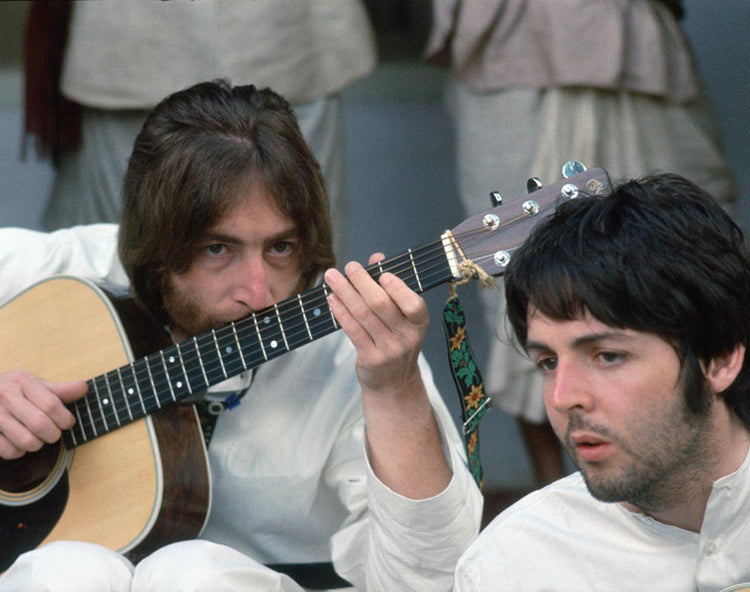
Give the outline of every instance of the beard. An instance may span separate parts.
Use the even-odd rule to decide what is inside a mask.
[[[181,340],[186,339],[207,331],[220,327],[238,319],[230,318],[225,319],[215,317],[207,313],[197,300],[187,294],[176,289],[170,280],[166,279],[163,286],[162,295],[164,305],[173,334]]]
[[[603,426],[591,425],[578,415],[571,415],[564,442],[569,454],[581,472],[587,487],[592,496],[603,502],[627,502],[646,511],[657,511],[669,506],[677,499],[684,498],[687,492],[702,482],[711,459],[712,448],[709,434],[711,417],[709,412],[697,413],[689,410],[684,396],[680,396],[674,406],[657,417],[644,420],[634,438],[624,439]],[[585,430],[598,434],[615,444],[628,461],[626,466],[618,470],[609,470],[578,461],[569,435],[576,430]]]

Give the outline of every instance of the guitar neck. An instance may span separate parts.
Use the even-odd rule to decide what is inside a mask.
[[[201,391],[328,334],[339,328],[327,302],[329,287],[323,284],[235,322],[168,347],[88,381],[89,391],[84,397],[69,405],[77,421],[63,436],[67,447],[74,447]],[[490,276],[501,276],[513,250],[521,245],[535,224],[552,213],[559,202],[576,198],[580,194],[605,196],[611,188],[608,176],[602,169],[592,169],[573,176],[513,200],[502,208],[506,216],[500,216],[500,206],[472,216],[445,234],[440,240],[368,267],[368,272],[376,279],[384,272],[394,273],[416,292],[421,293],[454,278],[462,278],[459,262],[470,261]]]
[[[329,288],[324,284],[217,329],[207,331],[89,380],[87,395],[68,405],[77,423],[63,434],[67,448],[72,448],[150,414],[263,363],[333,332],[339,327],[327,303]],[[368,267],[369,274],[376,279],[385,272],[394,273],[416,292],[421,293],[450,280],[454,275],[454,255],[451,247],[441,240]]]

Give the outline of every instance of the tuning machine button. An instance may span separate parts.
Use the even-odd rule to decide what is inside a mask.
[[[576,199],[579,195],[579,191],[578,187],[574,184],[568,183],[561,188],[561,192],[564,197],[571,199]]]
[[[522,208],[524,212],[527,216],[530,216],[538,214],[540,210],[539,204],[533,200],[527,200],[522,204]]]
[[[500,269],[505,269],[510,262],[511,256],[509,252],[505,250],[501,250],[494,253],[493,258],[494,262]]]
[[[585,172],[587,170],[585,166],[580,161],[572,160],[565,163],[562,168],[562,174],[565,179],[568,179],[575,175]]]
[[[526,186],[528,193],[532,193],[542,188],[543,186],[542,182],[536,177],[528,178]]]
[[[493,213],[489,213],[484,215],[482,220],[484,227],[490,230],[494,230],[498,228],[500,224],[500,220],[498,216]]]

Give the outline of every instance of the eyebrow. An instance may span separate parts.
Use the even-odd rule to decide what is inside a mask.
[[[633,337],[624,333],[615,331],[588,334],[575,338],[572,343],[573,347],[579,347],[607,339],[617,341],[628,341],[633,339]],[[552,348],[542,342],[532,341],[526,341],[525,348],[528,352],[530,350],[537,351],[551,350]]]
[[[217,231],[209,231],[202,242],[214,242],[225,243],[235,245],[244,243],[244,241],[237,236]],[[299,233],[296,227],[292,227],[283,230],[265,239],[265,244],[274,244],[281,241],[288,240],[292,238],[299,238]]]

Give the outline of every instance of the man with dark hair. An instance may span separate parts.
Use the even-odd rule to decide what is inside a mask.
[[[664,175],[623,184],[607,197],[582,197],[561,205],[555,214],[537,227],[509,265],[505,280],[509,319],[517,337],[542,374],[545,406],[552,426],[580,471],[527,496],[498,516],[463,555],[457,568],[456,590],[462,592],[485,590],[719,590],[734,584],[750,582],[750,522],[750,461],[748,457],[750,414],[749,370],[745,352],[750,332],[750,266],[744,254],[742,232],[709,195],[678,176]]]
[[[110,225],[78,227],[47,234],[15,229],[0,230],[3,291],[18,291],[34,280],[62,273],[97,278],[123,278],[120,261],[136,298],[167,326],[174,341],[188,340],[272,307],[325,280],[327,297],[308,312],[311,319],[327,305],[341,330],[211,387],[205,397],[215,414],[208,449],[212,478],[212,505],[200,538],[166,545],[134,566],[116,551],[87,542],[56,541],[23,554],[0,579],[0,590],[97,590],[285,590],[351,587],[360,590],[450,590],[455,561],[479,530],[482,498],[467,468],[462,443],[420,352],[428,322],[425,302],[394,274],[384,272],[376,282],[360,264],[348,263],[345,275],[335,270],[330,226],[323,178],[286,101],[270,90],[217,82],[200,84],[166,98],[152,111],[136,141],[124,185],[121,227]],[[0,457],[13,460],[56,440],[79,419],[64,404],[79,399],[88,389],[83,381],[52,385],[22,370],[0,374]],[[287,334],[263,342],[258,328],[261,347],[280,348]]]

